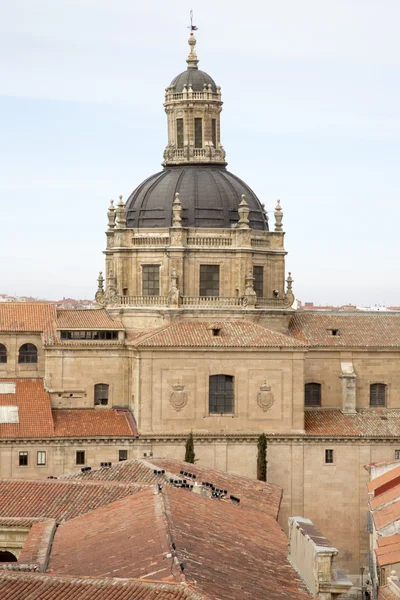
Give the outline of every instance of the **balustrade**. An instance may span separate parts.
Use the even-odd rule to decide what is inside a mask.
[[[134,246],[165,246],[169,245],[169,237],[150,236],[148,237],[133,237],[132,242]]]
[[[187,244],[193,246],[211,246],[215,247],[218,246],[222,246],[226,247],[228,246],[232,246],[232,238],[212,237],[188,237]]]

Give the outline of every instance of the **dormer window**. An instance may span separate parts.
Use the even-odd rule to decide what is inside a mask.
[[[216,327],[212,327],[212,335],[215,336],[220,336],[221,332],[221,328]]]
[[[335,328],[331,329],[329,331],[332,336],[340,336],[340,330]]]
[[[90,331],[80,330],[73,330],[71,331],[60,331],[60,336],[61,340],[118,340],[118,331],[96,331],[88,330]]]

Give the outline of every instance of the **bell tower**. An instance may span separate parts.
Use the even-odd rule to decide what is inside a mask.
[[[222,108],[221,89],[208,74],[198,69],[198,60],[196,52],[196,38],[192,30],[188,41],[190,50],[187,60],[187,70],[176,77],[166,89],[164,105],[168,120],[168,143],[164,153],[163,166],[207,164],[226,165],[225,153],[220,140],[220,115]]]

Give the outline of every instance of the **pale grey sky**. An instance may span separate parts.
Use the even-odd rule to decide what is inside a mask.
[[[162,105],[165,86],[186,66],[189,9],[194,9],[200,64],[223,88],[222,138],[230,170],[247,182],[270,211],[281,198],[288,254],[286,267],[293,272],[295,293],[300,299],[323,303],[400,304],[400,283],[396,273],[399,254],[400,44],[400,3],[396,0],[348,0],[216,1],[148,0],[147,4],[133,0],[0,0],[0,191],[2,214],[0,252],[1,292],[58,298],[63,296],[94,297],[97,274],[104,262],[106,214],[109,199],[128,194],[146,177],[159,170],[166,141],[166,121]]]

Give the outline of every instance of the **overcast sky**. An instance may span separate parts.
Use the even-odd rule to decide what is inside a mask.
[[[400,144],[400,2],[396,0],[246,0],[194,0],[190,3],[180,0],[0,0],[0,194],[1,200],[0,293],[32,295],[55,299],[65,296],[93,298],[98,271],[103,269],[107,207],[110,199],[128,195],[146,177],[159,170],[167,134],[163,104],[165,86],[186,67],[189,9],[193,7],[197,30],[199,66],[221,84],[223,96],[222,137],[230,170],[248,183],[270,211],[280,197],[286,234],[287,268],[292,272],[296,297],[317,303],[400,304],[399,256],[400,252],[399,154]]]

